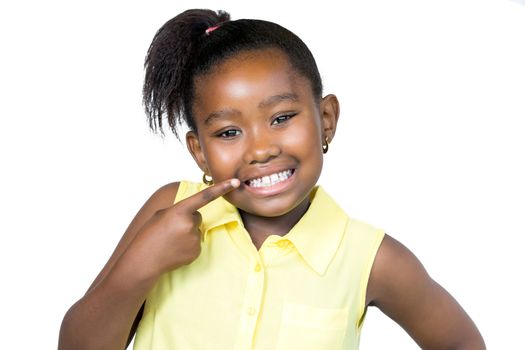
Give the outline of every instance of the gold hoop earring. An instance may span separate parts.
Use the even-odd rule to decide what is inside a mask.
[[[205,173],[204,173],[202,178],[202,182],[207,185],[210,186],[214,184],[213,179],[211,176]]]
[[[326,154],[328,152],[329,146],[329,142],[327,137],[326,136],[322,145],[322,149],[324,154]]]

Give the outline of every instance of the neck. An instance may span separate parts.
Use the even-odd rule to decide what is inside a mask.
[[[271,235],[276,235],[283,236],[289,232],[305,213],[309,206],[309,196],[307,196],[301,203],[289,212],[283,215],[275,217],[263,217],[242,211],[240,211],[244,226],[250,235],[255,246],[256,246],[258,250],[266,238]]]

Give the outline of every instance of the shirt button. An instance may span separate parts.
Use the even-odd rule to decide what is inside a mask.
[[[277,243],[278,247],[283,248],[284,248],[288,245],[288,241],[286,240],[282,240],[278,242]]]
[[[256,264],[254,270],[256,271],[254,272],[259,272],[261,271],[261,267],[260,264]]]
[[[255,308],[251,307],[248,309],[248,315],[252,316],[255,315],[256,311]]]

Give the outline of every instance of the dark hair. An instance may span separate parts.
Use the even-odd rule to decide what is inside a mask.
[[[322,93],[322,83],[314,57],[303,41],[290,31],[279,25],[268,21],[245,19],[231,21],[228,12],[194,9],[185,11],[167,22],[156,33],[150,46],[145,61],[145,77],[143,89],[143,101],[150,127],[155,132],[160,131],[163,135],[163,119],[166,118],[170,128],[178,138],[177,125],[185,124],[192,130],[197,131],[192,112],[195,76],[207,73],[221,62],[243,51],[273,48],[279,49],[286,53],[292,66],[302,75],[310,81],[314,96],[320,98]],[[206,32],[207,28],[219,26],[216,30]]]

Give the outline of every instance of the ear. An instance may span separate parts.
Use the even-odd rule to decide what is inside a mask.
[[[208,172],[208,168],[205,156],[203,151],[201,145],[199,138],[196,132],[192,131],[188,131],[186,135],[186,141],[187,147],[190,153],[199,167],[203,172]]]
[[[337,98],[334,94],[330,94],[322,98],[320,105],[321,120],[322,124],[323,134],[322,134],[324,140],[325,136],[328,140],[328,142],[331,142],[335,135],[335,133],[339,116],[339,103]]]

